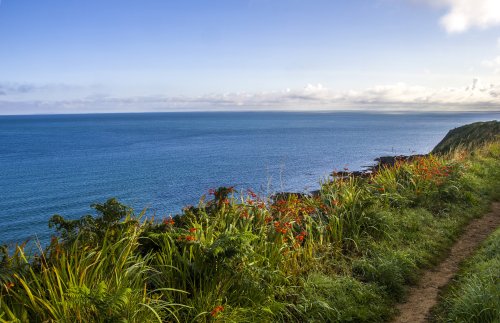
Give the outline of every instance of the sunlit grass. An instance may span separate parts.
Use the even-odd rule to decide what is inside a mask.
[[[444,157],[429,156],[383,168],[368,178],[337,178],[323,182],[317,196],[290,195],[273,199],[248,191],[236,192],[232,187],[208,191],[196,207],[186,207],[182,214],[173,218],[143,220],[144,214],[134,215],[132,210],[113,200],[93,206],[99,215],[70,222],[57,215],[51,221],[61,235],[37,255],[26,255],[21,245],[10,255],[6,249],[0,255],[0,321],[65,321],[90,322],[103,320],[136,322],[169,321],[231,321],[235,322],[318,321],[384,321],[392,315],[391,303],[403,299],[407,285],[416,282],[419,270],[435,262],[469,219],[480,214],[499,191],[500,173],[500,144],[496,143],[472,152],[459,151]]]
[[[480,250],[470,259],[466,262],[457,278],[448,289],[442,298],[441,303],[436,311],[435,316],[436,321],[443,322],[479,322],[483,323],[492,322],[498,322],[500,315],[500,284],[498,270],[500,267],[500,230],[496,230],[483,244]]]

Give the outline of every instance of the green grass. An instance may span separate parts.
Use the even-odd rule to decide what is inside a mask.
[[[435,311],[435,322],[479,322],[483,323],[496,322],[500,322],[500,280],[499,276],[500,260],[500,229],[497,229],[483,244],[476,254],[463,265],[458,276],[452,284],[447,289],[441,299],[440,303]]]
[[[478,122],[459,127],[449,131],[443,140],[433,149],[432,153],[437,154],[445,154],[460,148],[466,148],[471,150],[481,146],[486,142],[496,140],[500,135],[500,122],[496,121],[490,121],[486,122]]]
[[[429,156],[383,169],[372,177],[339,179],[323,182],[318,196],[302,198],[292,195],[283,200],[274,201],[251,192],[235,192],[230,188],[219,188],[202,197],[197,206],[185,208],[182,214],[171,219],[146,219],[144,213],[137,214],[113,199],[93,206],[97,216],[70,221],[56,215],[50,222],[60,233],[48,247],[37,254],[26,255],[23,246],[11,251],[0,249],[0,322],[143,322],[166,321],[193,322],[384,322],[394,315],[393,304],[404,299],[407,287],[418,280],[420,271],[438,262],[468,221],[483,213],[500,192],[500,143],[496,142],[466,153],[461,152],[439,157]]]

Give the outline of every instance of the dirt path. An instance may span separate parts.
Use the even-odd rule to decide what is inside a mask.
[[[473,253],[480,243],[500,225],[500,203],[493,203],[491,212],[480,218],[474,220],[468,225],[463,233],[452,247],[450,253],[447,258],[436,267],[425,272],[422,277],[418,285],[410,289],[407,302],[398,305],[399,314],[394,321],[395,323],[406,322],[416,323],[421,322],[427,322],[427,318],[432,307],[437,304],[439,289],[443,287],[454,277],[458,270],[458,266],[462,261]]]

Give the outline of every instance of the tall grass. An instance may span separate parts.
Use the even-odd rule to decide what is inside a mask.
[[[176,306],[156,297],[159,291],[147,289],[148,277],[155,273],[148,263],[151,255],[144,257],[136,252],[140,233],[140,227],[134,227],[119,233],[112,241],[109,232],[104,235],[98,248],[93,247],[78,239],[74,240],[70,245],[62,245],[53,238],[50,248],[46,251],[29,259],[20,246],[14,255],[7,260],[26,265],[24,269],[2,278],[3,282],[0,305],[3,320],[30,322],[46,322],[55,321],[59,322],[120,321],[161,321],[161,317],[168,313],[174,313]]]
[[[404,297],[406,287],[418,278],[418,269],[432,264],[470,218],[482,212],[485,206],[494,196],[500,174],[500,144],[496,143],[471,154],[457,154],[444,157],[424,157],[382,169],[368,178],[334,178],[323,183],[317,196],[290,195],[279,198],[262,197],[251,191],[236,192],[232,187],[208,191],[196,207],[186,207],[180,216],[159,220],[145,220],[114,200],[94,205],[98,216],[71,221],[56,215],[50,222],[60,233],[48,247],[37,255],[27,255],[21,245],[10,255],[6,249],[0,255],[0,321],[77,321],[82,322],[115,321],[142,322],[164,321],[227,322],[380,321],[387,320],[392,314],[391,303]]]

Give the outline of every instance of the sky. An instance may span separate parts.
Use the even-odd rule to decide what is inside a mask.
[[[105,112],[240,110],[377,110],[500,111],[500,0],[168,0],[87,0],[83,1],[53,0],[0,0],[0,114],[90,113]]]

